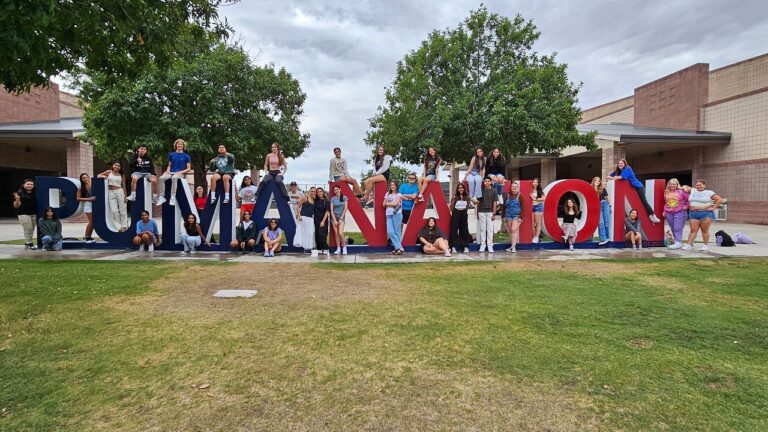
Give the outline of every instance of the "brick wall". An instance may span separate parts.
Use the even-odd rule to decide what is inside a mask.
[[[768,53],[763,55],[746,60],[711,71],[709,78],[709,102],[717,101],[762,88],[768,87]]]
[[[634,121],[634,106],[629,107],[595,119],[582,123],[589,124],[608,124],[616,122],[623,123],[627,123],[632,124]]]
[[[66,118],[83,117],[83,111],[79,105],[79,100],[78,96],[63,91],[59,91],[59,98],[60,114],[61,118]]]
[[[709,73],[707,64],[697,64],[639,87],[635,89],[634,106],[634,124],[638,126],[698,130],[700,126],[701,108],[708,100],[708,79]]]
[[[28,93],[23,93],[18,96],[7,92],[4,88],[0,89],[0,123],[57,120],[60,118],[59,99],[59,90],[57,84],[51,84],[50,88],[35,87]]]
[[[702,128],[711,131],[728,132],[732,134],[731,143],[725,147],[713,148],[705,153],[705,164],[768,158],[768,91],[705,107],[702,111]]]
[[[622,111],[633,106],[634,102],[634,96],[630,96],[584,110],[581,116],[581,123],[588,123],[616,112]]]

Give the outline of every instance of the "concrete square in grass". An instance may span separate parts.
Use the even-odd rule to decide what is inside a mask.
[[[212,297],[221,298],[240,298],[238,297],[249,298],[255,296],[258,292],[255,290],[242,290],[233,289],[229,290],[220,290],[214,293]]]

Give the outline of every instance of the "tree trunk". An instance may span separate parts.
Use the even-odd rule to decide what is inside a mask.
[[[208,186],[206,173],[207,171],[207,164],[204,157],[199,155],[195,155],[197,156],[193,156],[193,160],[192,167],[194,171],[194,178],[195,188],[198,186],[202,186],[205,191],[208,192]]]

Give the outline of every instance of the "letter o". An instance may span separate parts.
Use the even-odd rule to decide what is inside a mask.
[[[591,240],[599,224],[600,210],[600,201],[596,191],[590,184],[582,180],[558,180],[548,185],[545,189],[546,198],[544,203],[543,226],[545,232],[556,242],[563,242],[563,231],[558,220],[558,203],[564,194],[571,192],[577,195],[582,216],[577,223],[578,233],[575,242],[581,242]]]

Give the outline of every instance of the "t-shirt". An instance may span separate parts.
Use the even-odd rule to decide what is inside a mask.
[[[410,195],[417,194],[419,189],[418,185],[415,183],[411,184],[407,183],[402,183],[399,188],[399,193],[402,195]],[[403,210],[409,211],[413,209],[414,205],[414,199],[407,199],[403,198],[402,203]]]
[[[191,163],[191,159],[188,153],[182,152],[172,152],[168,154],[168,159],[171,165],[170,172],[174,173],[182,171],[186,169],[187,163]]]
[[[235,174],[236,172],[235,167],[234,169],[235,158],[232,154],[228,153],[223,154],[225,155],[218,155],[214,158],[211,171],[216,172],[222,174]]]
[[[199,234],[197,230],[198,224],[196,223],[191,223],[193,224],[187,223],[186,222],[183,224],[186,234],[189,236],[199,236]]]
[[[498,201],[498,195],[495,189],[491,187],[487,189],[485,188],[482,189],[482,196],[478,205],[478,212],[493,212],[493,207],[494,203]]]
[[[634,188],[640,188],[644,187],[642,182],[636,177],[632,169],[629,165],[625,165],[625,166],[621,171],[621,173],[616,173],[615,171],[611,173],[612,176],[617,174],[621,176],[622,179],[629,181]]]
[[[426,175],[436,175],[436,170],[438,166],[439,159],[435,158],[428,158],[426,161]]]
[[[145,173],[154,174],[154,168],[152,160],[146,153],[144,156],[140,156],[137,154],[135,154],[129,164],[132,169],[132,173]]]
[[[582,212],[577,212],[574,214],[570,214],[566,211],[563,216],[563,223],[574,223],[576,219],[580,219],[581,213]]]
[[[20,189],[17,193],[20,197],[20,206],[17,210],[17,214],[22,215],[36,215],[36,200],[34,191],[28,194],[24,189]]]
[[[207,200],[207,196],[202,196],[204,197],[195,197],[194,199],[195,207],[199,210],[205,209],[206,204]]]
[[[676,189],[675,191],[671,191],[665,194],[665,200],[664,211],[668,213],[676,213],[682,211],[688,210],[688,194],[684,190],[680,189]]]
[[[344,210],[344,204],[348,199],[342,195],[341,198],[334,196],[331,199],[332,206],[333,212],[337,220],[340,218]]]
[[[715,194],[715,192],[710,190],[699,191],[695,189],[692,189],[689,195],[689,199],[690,207],[706,207],[715,204],[712,198]]]
[[[303,197],[304,193],[297,189],[296,192],[291,192],[289,189],[288,193],[290,205],[293,208],[295,208]]]
[[[439,238],[446,238],[444,233],[436,226],[432,229],[427,228],[429,227],[425,227],[420,230],[418,234],[419,238],[424,238],[428,243],[433,243]]]
[[[137,221],[136,232],[138,234],[147,231],[152,232],[155,236],[159,235],[158,227],[155,221],[150,218],[146,224],[141,220]]]
[[[402,204],[395,207],[389,207],[391,206],[386,207],[386,215],[388,216],[403,212],[402,211]],[[385,196],[386,203],[391,203],[395,201],[403,196],[399,193],[387,193]]]
[[[243,203],[255,203],[256,199],[257,186],[252,185],[245,187],[241,188],[238,192],[238,196],[240,197]]]
[[[599,196],[600,200],[603,201],[608,201],[608,190],[605,188],[603,188],[600,193]]]
[[[266,233],[269,240],[273,241],[279,238],[282,232],[282,229],[278,227],[278,228],[273,231],[268,228],[264,228],[264,232]]]

